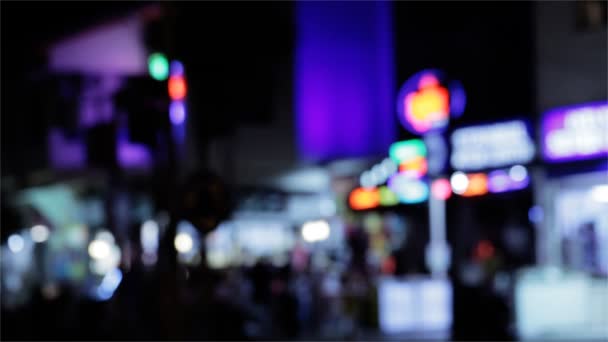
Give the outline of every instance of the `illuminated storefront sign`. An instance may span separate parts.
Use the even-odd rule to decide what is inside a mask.
[[[582,160],[608,156],[608,102],[605,101],[555,109],[548,112],[543,116],[542,125],[542,138],[543,158],[549,161],[567,161]]]
[[[451,136],[452,153],[450,160],[452,168],[459,170],[479,170],[506,166],[514,164],[523,164],[531,161],[535,154],[535,145],[525,121],[515,120],[486,125],[474,126],[456,129]]]
[[[434,131],[442,131],[447,127],[450,117],[456,117],[461,115],[464,110],[466,99],[464,91],[461,85],[458,81],[448,80],[444,74],[437,70],[424,70],[411,77],[402,87],[398,97],[397,110],[399,118],[402,124],[406,129],[415,134],[425,134]]]

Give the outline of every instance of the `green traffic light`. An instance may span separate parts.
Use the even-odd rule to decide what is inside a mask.
[[[167,58],[161,53],[154,53],[149,56],[148,61],[148,69],[150,74],[152,78],[159,81],[163,81],[167,79],[169,72],[169,64]]]

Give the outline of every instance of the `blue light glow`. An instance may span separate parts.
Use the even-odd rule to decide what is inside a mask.
[[[174,60],[176,61],[172,61],[170,67],[170,74],[173,76],[183,76],[184,72],[184,68],[182,63],[180,61]]]
[[[543,208],[537,205],[530,208],[528,213],[528,217],[531,223],[539,223],[543,221],[544,215]]]
[[[425,180],[421,180],[409,177],[402,173],[397,173],[388,180],[388,188],[394,192],[398,196],[401,203],[410,204],[421,203],[428,199],[429,195],[429,187]]]
[[[110,299],[113,295],[122,280],[122,273],[119,268],[115,268],[110,271],[104,276],[102,281],[100,285],[96,288],[96,294],[98,299],[104,301]]]
[[[183,101],[172,101],[170,105],[169,112],[171,123],[174,125],[178,125],[182,124],[185,120],[186,116],[186,112],[185,105]]]

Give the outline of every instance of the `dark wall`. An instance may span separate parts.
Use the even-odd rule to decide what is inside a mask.
[[[190,100],[197,109],[197,127],[201,130],[201,134],[209,136],[230,133],[237,124],[251,124],[264,125],[273,121],[273,105],[278,99],[279,94],[277,90],[282,72],[281,64],[290,59],[293,44],[292,7],[291,3],[280,3],[217,2],[201,3],[187,2],[174,5],[176,54],[185,61],[190,79],[191,93]]]
[[[536,41],[537,83],[538,89],[537,108],[539,112],[558,107],[608,99],[608,32],[605,19],[606,13],[606,2],[597,1],[598,9],[604,16],[604,21],[597,27],[580,27],[580,11],[587,2],[577,1],[551,2],[535,2],[536,28]]]
[[[451,122],[451,127],[519,115],[532,115],[534,111],[534,52],[532,4],[523,2],[449,2],[397,2],[395,8],[397,83],[399,87],[414,73],[425,68],[434,68],[443,69],[450,77],[461,80],[467,95],[467,103],[464,114],[456,121]]]

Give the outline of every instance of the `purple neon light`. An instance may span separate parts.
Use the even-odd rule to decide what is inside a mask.
[[[516,180],[511,179],[511,190],[520,190],[526,188],[529,184],[530,179],[527,175],[524,179],[516,181]]]
[[[466,94],[462,85],[461,82],[455,80],[451,82],[448,88],[450,92],[450,107],[451,111],[450,116],[456,118],[461,117],[464,111],[466,104]]]
[[[557,108],[547,112],[543,116],[541,128],[542,140],[542,148],[543,156],[547,161],[554,162],[573,161],[591,159],[602,157],[608,157],[608,122],[608,101],[600,101],[591,103],[565,107]],[[567,132],[564,128],[568,118],[576,113],[580,113],[587,110],[587,113],[593,113],[601,118],[599,125],[592,125],[596,130],[593,135],[598,141],[595,149],[580,150],[560,151],[555,144],[551,147],[550,139],[560,140],[554,136],[560,132]],[[589,139],[593,136],[587,132],[579,132],[569,136],[563,135],[561,139],[564,144],[568,143],[572,144],[578,139]]]
[[[526,175],[522,180],[514,180],[509,174],[506,170],[496,170],[488,173],[488,189],[490,193],[500,193],[512,191],[519,190],[526,188],[529,184],[529,176]]]
[[[397,111],[399,119],[403,127],[415,134],[423,134],[431,132],[439,132],[443,131],[447,128],[449,121],[443,122],[435,122],[430,128],[421,130],[413,126],[407,119],[403,108],[405,97],[410,94],[419,90],[419,84],[421,79],[426,76],[432,76],[437,79],[440,83],[449,90],[450,96],[449,100],[450,110],[449,116],[452,118],[460,117],[463,113],[466,105],[466,94],[460,82],[455,80],[449,80],[442,71],[435,69],[426,69],[415,74],[404,83],[399,92],[397,99]]]
[[[152,163],[152,157],[149,149],[144,146],[146,145],[131,143],[128,139],[128,131],[126,126],[121,126],[118,131],[116,151],[118,161],[122,168],[149,168]]]
[[[170,105],[169,112],[171,123],[174,125],[181,125],[185,120],[186,116],[186,112],[185,105],[183,101],[172,101]]]
[[[49,158],[52,166],[57,169],[81,168],[85,166],[86,160],[86,153],[85,146],[80,139],[67,140],[60,128],[50,128],[47,136]]]
[[[502,170],[496,170],[488,174],[488,188],[489,192],[495,193],[499,193],[509,191],[511,183],[511,179],[506,171]]]
[[[395,139],[396,129],[393,115],[394,85],[393,39],[392,34],[392,4],[388,2],[303,2],[296,2],[296,9],[295,88],[295,103],[297,143],[300,156],[308,160],[321,160],[344,157],[356,157],[383,154]]]

